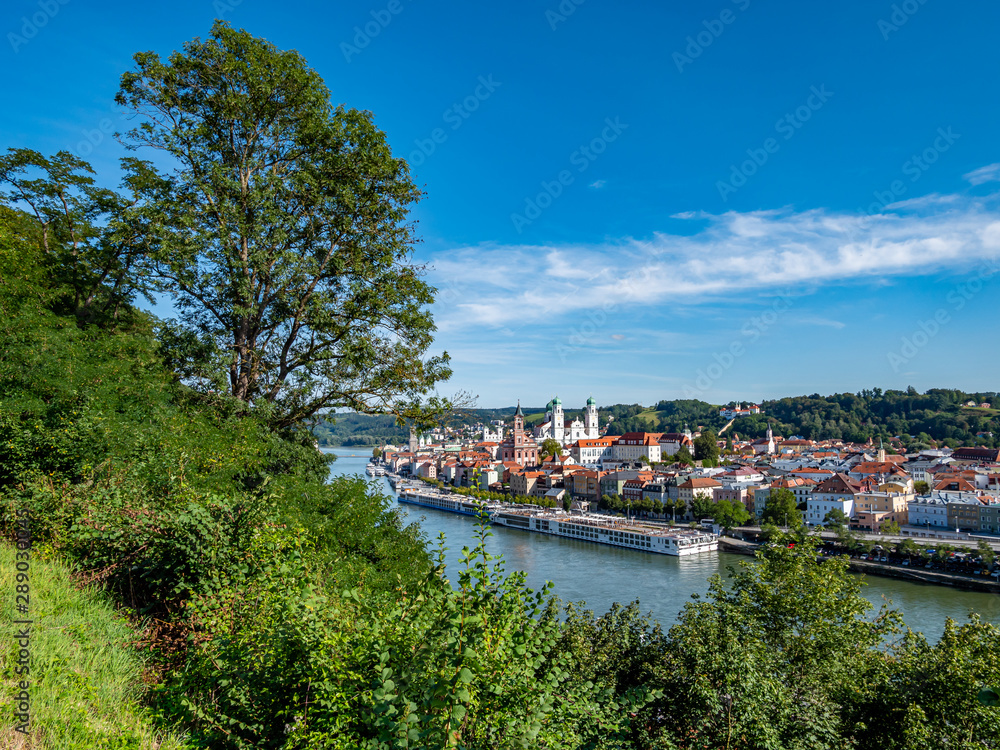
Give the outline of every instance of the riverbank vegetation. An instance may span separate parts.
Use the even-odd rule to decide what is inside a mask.
[[[382,408],[388,402],[417,419],[427,406],[418,400],[445,371],[444,359],[417,360],[433,326],[421,308],[431,295],[399,259],[409,233],[393,231],[414,196],[369,114],[329,107],[329,95],[298,57],[218,23],[210,36],[163,61],[144,53],[123,83],[121,101],[146,117],[180,108],[179,131],[139,129],[135,137],[165,149],[199,147],[174,156],[191,164],[170,176],[134,160],[127,163],[129,201],[92,189],[90,166],[65,153],[50,158],[21,149],[7,154],[0,173],[6,191],[0,213],[0,482],[3,537],[14,540],[16,513],[31,517],[33,594],[28,614],[42,626],[30,682],[32,748],[142,747],[159,734],[167,747],[223,749],[490,748],[826,748],[997,747],[1000,712],[975,698],[984,685],[1000,685],[1000,631],[979,619],[949,625],[937,645],[907,631],[893,610],[872,613],[843,557],[818,564],[812,542],[768,547],[757,561],[685,606],[677,625],[665,632],[632,605],[596,615],[534,590],[485,551],[486,528],[455,570],[443,570],[443,552],[401,521],[389,500],[358,479],[328,477],[328,464],[305,425],[321,394],[334,406]],[[250,302],[265,289],[221,273],[226,264],[252,271],[271,262],[284,265],[292,290],[306,274],[352,302],[336,315],[320,296],[300,311],[287,294],[271,307]],[[241,163],[207,147],[224,150],[265,123],[281,138],[249,149],[268,176],[241,181]],[[365,304],[415,331],[409,348],[389,350],[365,333]],[[135,306],[136,296],[155,291],[176,295],[189,314],[183,323],[159,321]],[[357,217],[339,210],[330,222],[279,223],[287,207],[308,205],[324,221],[335,208],[366,206],[387,184],[388,204]],[[321,270],[319,235],[337,229],[348,248]],[[400,275],[397,298],[370,300],[390,265]],[[349,313],[361,335],[342,351],[333,341]],[[56,611],[67,600],[103,602],[78,609],[90,625]],[[280,259],[231,252],[242,245],[283,248]],[[16,663],[8,645],[0,671],[9,698]],[[219,197],[225,217],[200,202],[202,186]],[[299,165],[297,149],[321,149],[320,163]],[[287,346],[305,364],[301,379],[281,353]],[[360,403],[359,387],[379,387],[376,401]],[[296,310],[320,338],[294,330]],[[242,317],[286,315],[244,327]],[[72,721],[51,707],[63,696]],[[274,117],[249,118],[258,104]]]

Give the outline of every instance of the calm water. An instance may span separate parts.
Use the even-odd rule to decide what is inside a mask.
[[[599,615],[616,602],[626,603],[638,599],[644,612],[649,612],[667,628],[693,593],[702,594],[708,591],[707,579],[716,572],[725,575],[725,567],[749,560],[743,556],[712,552],[683,558],[657,555],[494,526],[486,547],[491,554],[503,555],[506,571],[523,570],[529,586],[538,590],[548,581],[554,582],[553,593],[565,601],[583,601]],[[963,591],[884,578],[868,577],[865,596],[877,606],[887,601],[902,612],[906,623],[935,642],[941,635],[946,616],[965,622],[971,609],[1000,626],[1000,595]],[[419,506],[397,504],[408,521],[419,521],[430,543],[443,531],[447,540],[446,564],[457,567],[462,547],[474,545],[475,519]],[[332,467],[332,474],[362,474],[371,453],[366,449],[337,448],[328,450],[339,457]],[[387,495],[394,496],[386,479],[375,480]]]

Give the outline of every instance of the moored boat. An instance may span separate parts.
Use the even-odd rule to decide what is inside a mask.
[[[491,505],[470,497],[405,487],[400,487],[397,495],[399,502],[427,507],[470,516],[487,515],[498,506]]]
[[[646,526],[622,520],[590,517],[563,511],[521,509],[506,507],[493,513],[490,520],[495,524],[586,541],[674,556],[683,556],[718,550],[718,536],[703,529],[692,530]]]

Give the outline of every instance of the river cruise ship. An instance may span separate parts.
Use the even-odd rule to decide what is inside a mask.
[[[443,493],[409,487],[400,487],[397,494],[399,502],[421,506],[465,515],[476,516],[483,514],[487,515],[498,506],[491,504],[486,504],[474,498],[450,493]]]
[[[536,511],[505,508],[492,513],[491,518],[493,523],[504,526],[643,551],[676,556],[682,556],[718,550],[718,536],[707,531],[643,525],[611,518],[590,517],[558,511]]]

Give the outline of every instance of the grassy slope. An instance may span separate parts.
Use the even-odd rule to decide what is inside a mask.
[[[0,544],[0,591],[5,599],[0,611],[0,626],[5,636],[0,656],[0,705],[4,706],[0,732],[0,747],[54,750],[79,750],[101,748],[120,750],[178,750],[186,746],[173,737],[164,737],[153,729],[150,715],[138,703],[144,664],[138,652],[124,645],[134,639],[136,634],[103,596],[93,591],[76,589],[65,564],[41,560],[33,554],[30,571],[31,601],[28,617],[34,621],[31,632],[30,688],[32,731],[26,736],[15,731],[10,703],[17,690],[14,670],[18,647],[9,636],[16,631],[12,621],[24,617],[14,611],[15,563],[13,548]]]
[[[644,421],[652,428],[656,428],[663,416],[663,414],[652,409],[647,409],[636,416]]]

